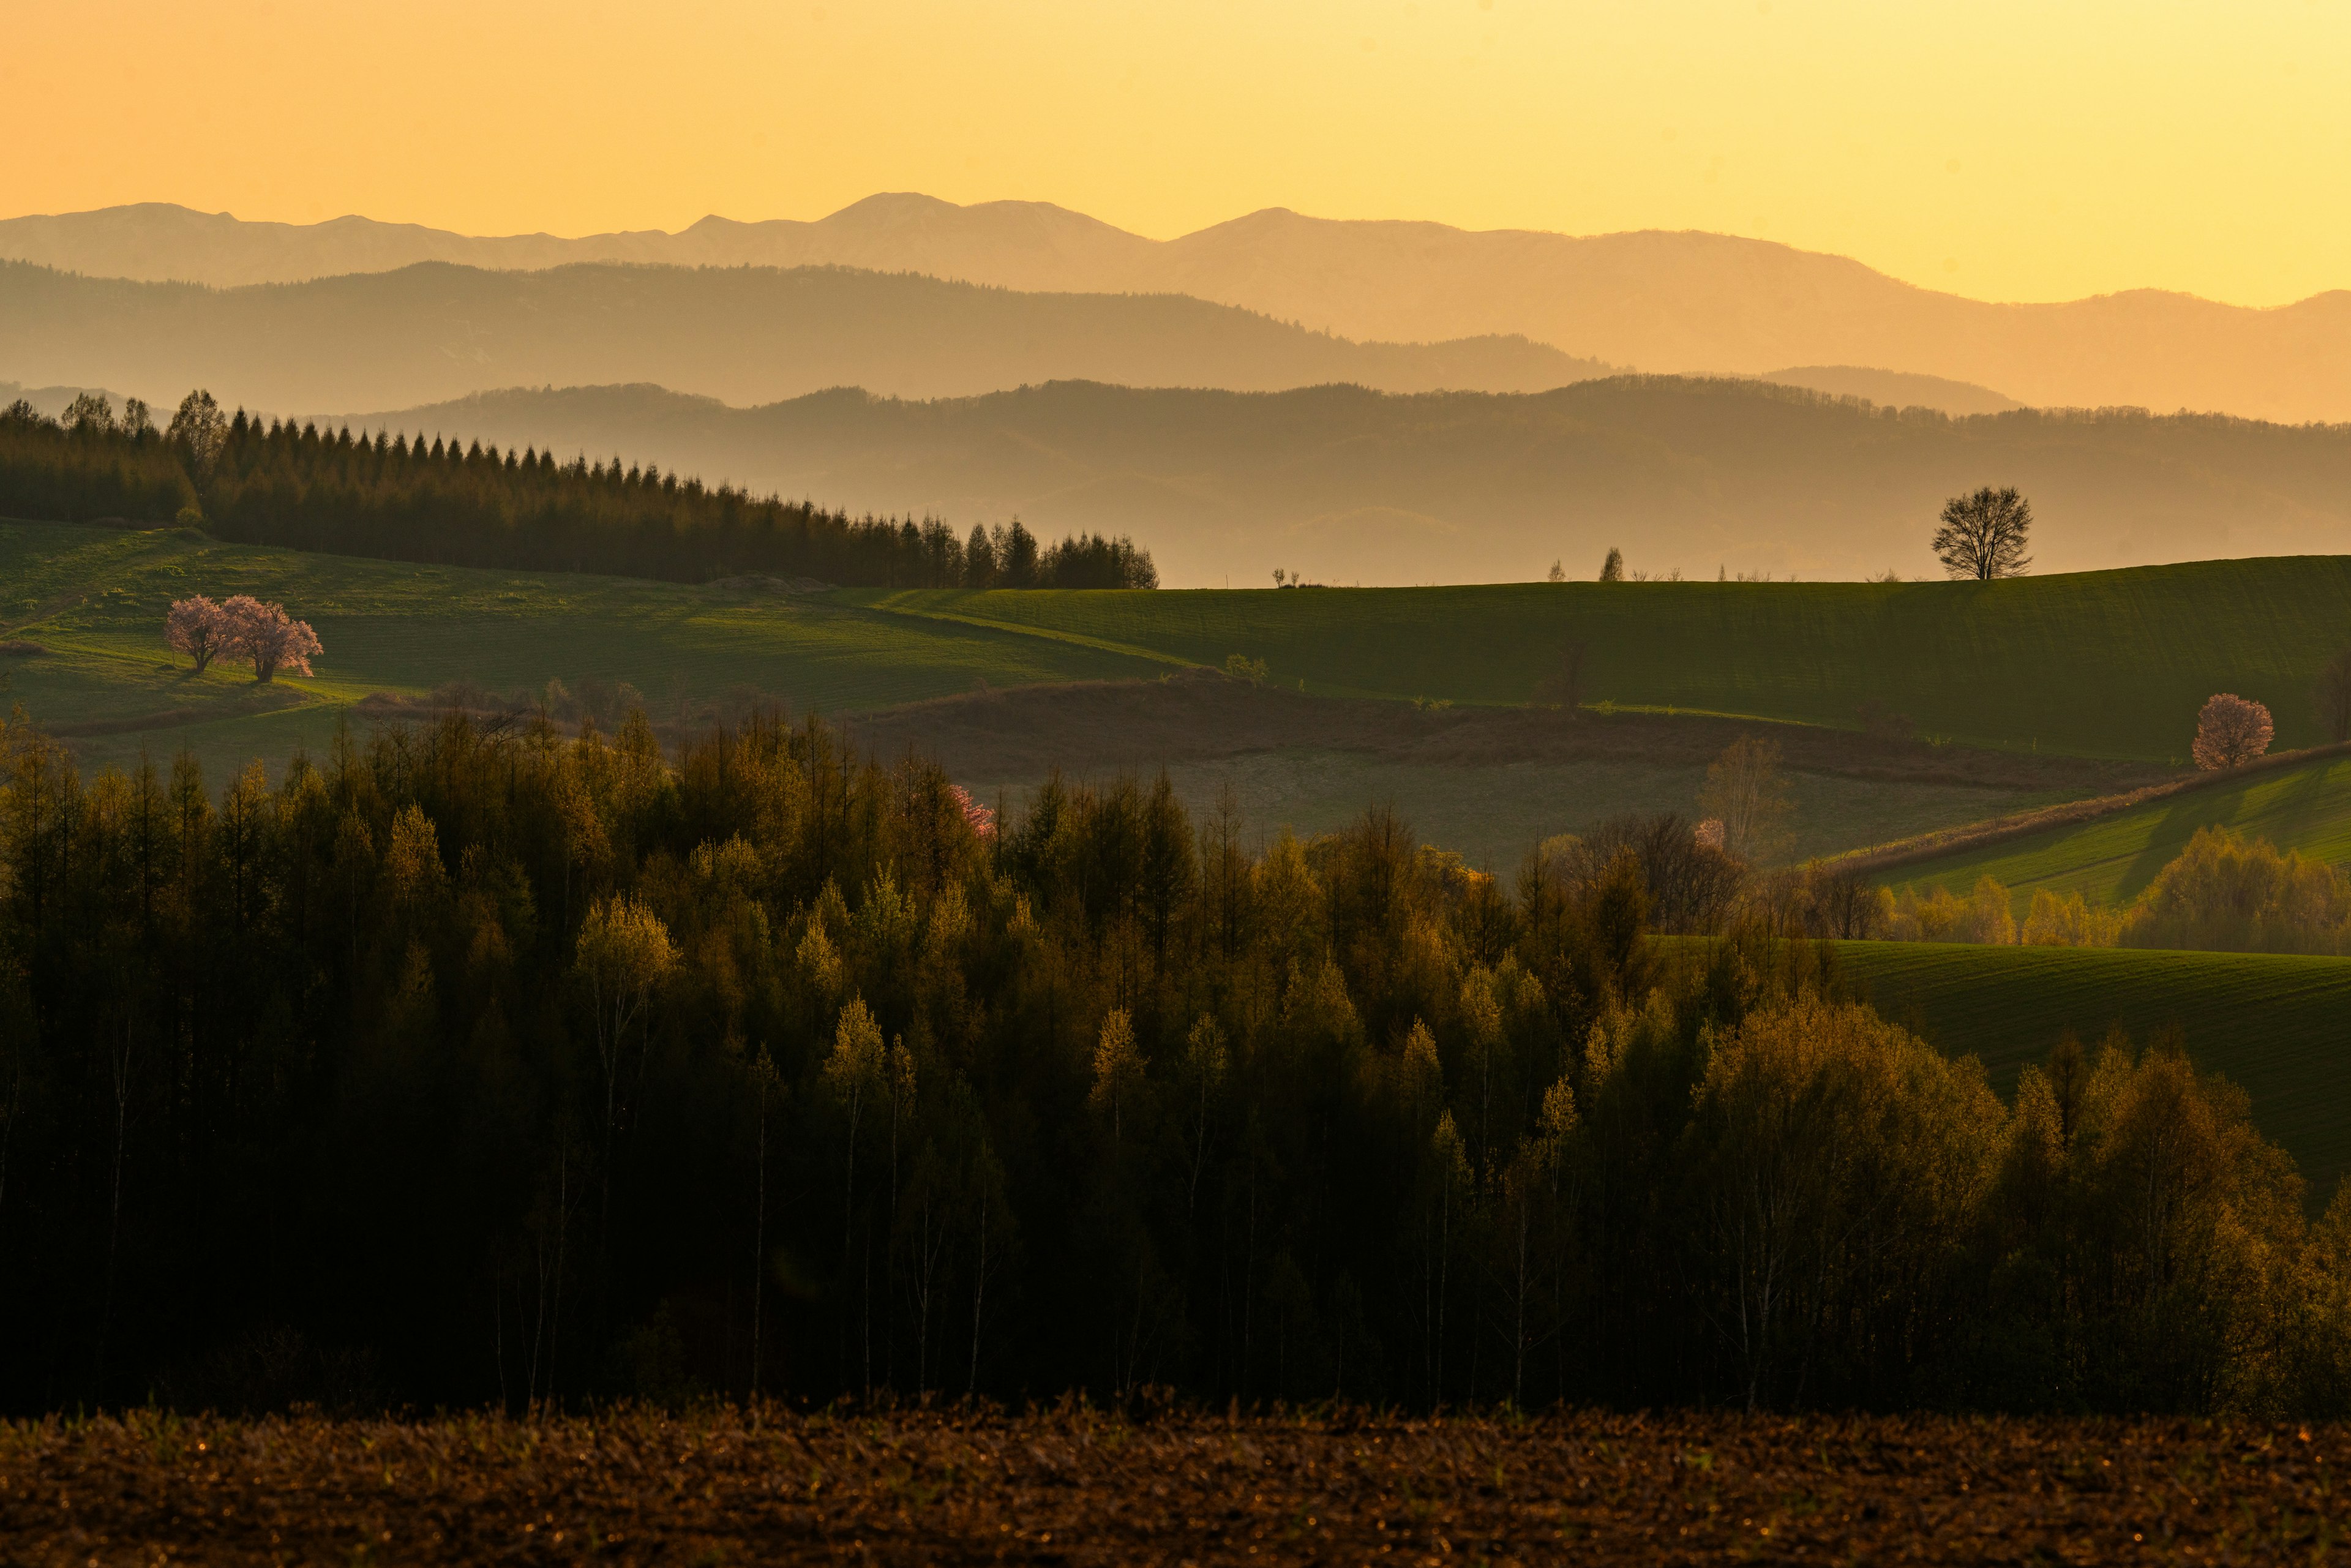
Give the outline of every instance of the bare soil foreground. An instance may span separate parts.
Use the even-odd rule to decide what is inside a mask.
[[[1566,1415],[1527,1420],[1177,1415],[1134,1421],[1094,1411],[812,1416],[722,1410],[681,1418],[639,1411],[532,1422],[483,1416],[395,1421],[182,1419],[162,1415],[0,1426],[0,1559],[12,1563],[417,1562],[481,1563],[1054,1562],[1077,1563],[1612,1562],[2249,1563],[2326,1560],[2351,1523],[2339,1473],[2351,1456],[2351,1428],[2220,1421]]]

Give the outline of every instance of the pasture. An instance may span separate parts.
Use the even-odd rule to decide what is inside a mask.
[[[501,694],[632,684],[657,720],[737,695],[849,718],[928,698],[963,701],[998,744],[973,757],[918,725],[883,727],[872,743],[937,756],[986,798],[1017,800],[1057,766],[1095,779],[1168,766],[1187,804],[1205,813],[1230,786],[1254,831],[1312,833],[1343,825],[1370,803],[1394,803],[1426,838],[1507,872],[1539,839],[1631,811],[1694,810],[1706,763],[1735,730],[1688,719],[1677,741],[1625,714],[1563,726],[1521,709],[1504,737],[1466,740],[1511,716],[1502,706],[1415,710],[1401,702],[1333,703],[1319,682],[1311,700],[1237,727],[1230,706],[1175,718],[1123,710],[1107,721],[1062,695],[1069,683],[1144,679],[1196,669],[1185,645],[1145,648],[999,613],[1029,601],[1090,614],[1207,604],[1197,593],[978,595],[990,615],[961,616],[962,595],[909,614],[897,596],[778,593],[745,582],[695,586],[589,575],[480,570],[218,543],[198,533],[0,522],[0,643],[40,650],[0,654],[0,702],[20,703],[92,768],[193,751],[215,784],[256,757],[274,770],[300,746],[320,750],[356,702],[377,691],[414,698],[454,681]],[[1898,779],[1855,738],[1788,728],[1796,852],[1829,853],[2100,789],[2090,764],[2003,766],[1980,780],[1961,753],[1906,762]],[[314,676],[256,685],[249,672],[219,664],[200,675],[162,645],[162,615],[171,600],[196,592],[279,600],[317,627],[326,647]],[[1230,596],[1254,615],[1317,608],[1324,595],[1267,591]],[[1017,715],[998,713],[989,695],[1031,691]],[[1397,743],[1399,730],[1431,730],[1425,750]],[[1427,590],[1440,602],[1486,591]],[[1611,738],[1630,725],[1646,738]],[[1778,596],[1814,591],[1773,584]]]
[[[2281,748],[2321,741],[2308,695],[2318,668],[2351,637],[2351,557],[2243,559],[1980,582],[1821,583],[1656,582],[1133,592],[864,591],[840,597],[918,622],[1019,631],[1071,649],[1221,666],[1231,653],[1266,660],[1273,682],[1313,694],[1505,705],[1528,703],[1570,644],[1582,644],[1583,702],[1852,728],[1865,702],[1910,717],[1923,737],[1966,746],[2185,764],[2198,708],[2213,691],[2232,690],[2273,707]]]
[[[1165,664],[987,627],[909,621],[822,598],[582,575],[475,570],[224,544],[190,530],[138,531],[0,521],[0,643],[34,643],[42,653],[0,653],[1,701],[20,703],[93,764],[192,749],[212,775],[257,756],[277,766],[297,744],[321,746],[342,711],[374,691],[416,695],[457,680],[498,692],[543,689],[548,681],[632,683],[656,711],[741,690],[788,701],[794,710],[852,711],[972,689],[1157,673]],[[195,593],[277,600],[317,628],[326,651],[312,679],[283,676],[263,688],[246,672],[216,664],[200,676],[162,643],[163,614],[172,600]]]

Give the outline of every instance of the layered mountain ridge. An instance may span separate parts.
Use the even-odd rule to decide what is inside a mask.
[[[902,193],[871,197],[816,221],[705,219],[676,234],[641,230],[569,239],[543,235],[479,237],[350,216],[312,225],[255,224],[157,204],[0,222],[0,255],[93,276],[232,285],[295,281],[437,261],[521,272],[587,261],[713,267],[847,267],[928,276],[1029,292],[1184,294],[1355,340],[1410,343],[1518,335],[1572,357],[1653,371],[1759,374],[1784,365],[1873,367],[1975,383],[2032,405],[2189,408],[2292,422],[2351,420],[2351,291],[2334,291],[2273,309],[2251,309],[2147,288],[2055,304],[1995,304],[1907,285],[1850,259],[1733,235],[1653,231],[1586,236],[1510,230],[1471,232],[1427,222],[1323,220],[1274,208],[1157,242],[1044,202],[995,202],[965,206]]]

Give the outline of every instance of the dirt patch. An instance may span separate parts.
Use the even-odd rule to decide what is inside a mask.
[[[1416,708],[1400,703],[1302,696],[1197,670],[1155,680],[1088,683],[988,691],[911,704],[841,720],[859,744],[884,757],[910,751],[930,756],[958,776],[1006,779],[1058,767],[1075,773],[1095,773],[1295,748],[1360,752],[1388,761],[1470,767],[1531,762],[1634,761],[1663,766],[1704,766],[1742,734],[1765,733],[1779,742],[1791,769],[1886,783],[1953,785],[2023,792],[2074,791],[2106,794],[2149,786],[2175,776],[2158,765],[1979,750],[1765,721],[1639,713],[1564,715],[1540,708]]]
[[[46,646],[37,643],[20,639],[0,641],[0,655],[23,656],[40,656],[47,654],[49,651]]]
[[[514,1562],[1201,1564],[1291,1563],[2176,1562],[2314,1560],[2343,1509],[2337,1479],[2351,1443],[2341,1425],[2205,1420],[1562,1412],[1541,1416],[1409,1418],[1339,1409],[1266,1416],[1183,1412],[1131,1419],[1069,1402],[1014,1416],[979,1409],[801,1415],[776,1406],[720,1406],[679,1418],[635,1407],[524,1421],[477,1413],[418,1421],[187,1417],[154,1411],[0,1427],[0,1531],[21,1563]]]

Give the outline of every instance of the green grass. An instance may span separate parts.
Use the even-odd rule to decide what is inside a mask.
[[[1586,644],[1585,700],[1851,727],[1864,701],[1909,715],[1926,734],[1970,745],[2184,763],[2197,710],[2213,691],[2232,690],[2272,706],[2282,747],[2319,741],[2307,695],[2318,668],[2351,637],[2351,557],[2311,557],[2218,561],[1975,583],[1587,583],[1286,591],[1209,590],[1123,593],[915,591],[857,593],[855,600],[915,621],[1018,628],[1066,645],[1219,665],[1235,652],[1266,659],[1276,680],[1313,692],[1504,705],[1525,702],[1570,640]]]
[[[742,685],[788,700],[796,710],[845,712],[969,690],[981,680],[996,686],[1158,674],[1166,664],[995,628],[919,622],[833,601],[733,596],[693,587],[593,576],[472,570],[221,544],[185,530],[131,531],[0,521],[0,640],[30,640],[48,651],[37,656],[0,655],[1,702],[21,702],[37,720],[61,726],[165,720],[117,734],[73,737],[74,748],[91,765],[192,748],[213,773],[257,755],[277,766],[297,744],[321,745],[341,710],[373,691],[415,695],[460,678],[496,692],[596,679],[634,683],[658,708],[681,697],[713,698]],[[162,645],[163,613],[172,599],[200,592],[220,598],[243,591],[278,601],[316,626],[325,649],[314,679],[287,678],[259,688],[247,673],[217,666],[199,677]]]
[[[1882,877],[1890,886],[1925,889],[1940,884],[1962,894],[1981,876],[1989,874],[2011,889],[2020,913],[2038,888],[2062,894],[2078,892],[2093,903],[2123,904],[2136,898],[2200,828],[2219,824],[2332,862],[2351,862],[2351,759],[2338,757],[2252,777],[2241,783],[2192,790],[2076,826],[2060,828],[1891,870]]]
[[[2327,1199],[2351,1156],[2351,958],[1886,943],[1835,943],[1844,975],[1887,1018],[1909,1027],[1949,1053],[1978,1055],[1998,1091],[2010,1094],[2023,1066],[2042,1061],[2068,1029],[2091,1044],[2117,1023],[2141,1046],[2168,1026],[2181,1030],[2190,1057],[2205,1071],[2220,1072],[2247,1092],[2257,1125],[2295,1157],[2316,1201]]]

